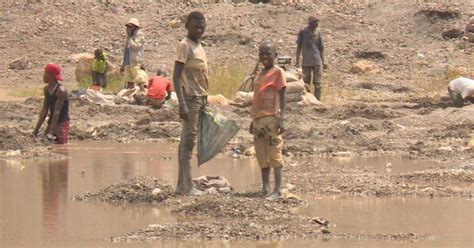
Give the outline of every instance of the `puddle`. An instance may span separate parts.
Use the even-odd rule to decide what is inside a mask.
[[[474,227],[472,226],[474,218],[474,201],[470,199],[453,198],[449,199],[443,198],[430,199],[424,198],[350,198],[340,197],[326,198],[314,198],[310,200],[310,205],[299,210],[298,213],[311,217],[322,216],[332,221],[330,228],[334,233],[403,233],[431,234],[440,238],[432,241],[417,242],[416,246],[409,247],[474,247]]]
[[[404,247],[407,243],[376,241],[333,240],[299,240],[256,242],[200,241],[165,241],[150,243],[116,244],[105,241],[109,237],[118,235],[153,224],[180,222],[180,220],[168,210],[143,204],[133,205],[122,205],[96,204],[71,201],[71,197],[111,185],[125,179],[137,176],[150,176],[159,177],[174,184],[177,170],[177,144],[127,144],[104,142],[88,142],[71,144],[56,150],[70,158],[62,160],[44,161],[27,160],[23,161],[10,161],[0,160],[0,219],[1,247],[198,247],[343,247],[352,246],[377,247]],[[472,221],[473,217],[472,201],[460,199],[419,199],[327,198],[315,200],[314,205],[301,210],[303,214],[324,216],[338,225],[332,228],[333,232],[371,233],[394,232],[405,232],[428,233],[443,237],[439,240],[416,242],[412,247],[470,247],[473,243]],[[200,168],[193,164],[193,176],[218,174],[227,178],[237,190],[255,190],[259,188],[260,176],[258,164],[252,159],[236,159],[225,157],[218,157]],[[327,160],[328,164],[340,162]]]

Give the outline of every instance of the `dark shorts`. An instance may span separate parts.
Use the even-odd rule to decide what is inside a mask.
[[[104,88],[106,87],[106,75],[105,73],[101,73],[93,71],[92,72],[92,76],[93,84],[99,86],[100,86]]]

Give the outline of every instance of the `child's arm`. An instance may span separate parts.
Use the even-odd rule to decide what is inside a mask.
[[[173,75],[173,82],[175,91],[178,99],[179,107],[179,114],[181,119],[187,120],[188,109],[185,102],[181,82],[181,76],[185,66],[185,64],[181,62],[177,61],[175,63]]]
[[[296,61],[295,66],[298,67],[300,66],[300,59],[302,52],[302,43],[303,35],[301,30],[298,35],[297,42],[296,59]]]
[[[37,124],[36,125],[33,132],[33,135],[36,136],[38,135],[39,130],[44,122],[47,116],[49,105],[47,93],[47,89],[45,86],[44,93],[44,98],[42,107]]]
[[[171,86],[171,82],[168,81],[167,84],[167,89],[166,87],[167,95],[166,97],[165,100],[169,100],[171,97],[172,91]]]
[[[190,52],[190,49],[186,43],[179,43],[177,49],[177,60],[176,58],[173,74],[173,81],[174,89],[176,93],[178,99],[179,107],[179,114],[181,119],[186,120],[188,119],[187,114],[188,116],[188,109],[184,98],[183,85],[181,85],[181,80],[182,74],[185,68],[185,64],[187,63]]]
[[[284,118],[286,106],[286,87],[282,87],[279,92],[280,102],[280,108],[279,127],[279,134],[282,134],[285,130],[284,122]]]
[[[324,52],[324,44],[321,33],[319,33],[319,41],[320,41],[318,45],[318,48],[320,52],[321,61],[323,65],[324,70],[325,69],[327,68],[327,64],[325,63]]]
[[[278,86],[280,90],[279,91],[280,103],[280,107],[279,126],[279,134],[282,134],[285,130],[284,123],[284,119],[286,108],[286,85],[287,87],[285,72],[281,69],[280,68],[280,73]]]

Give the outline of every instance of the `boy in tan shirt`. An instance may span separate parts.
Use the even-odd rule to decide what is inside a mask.
[[[186,25],[188,32],[187,36],[178,44],[177,53],[177,58],[175,62],[173,81],[179,104],[179,115],[182,120],[182,129],[181,138],[179,146],[179,172],[176,192],[188,195],[200,195],[203,193],[195,188],[192,182],[191,167],[192,152],[196,142],[200,111],[206,107],[207,103],[208,80],[207,76],[208,72],[206,53],[200,43],[200,40],[204,32],[206,25],[206,21],[202,13],[196,11],[190,13],[187,18]]]

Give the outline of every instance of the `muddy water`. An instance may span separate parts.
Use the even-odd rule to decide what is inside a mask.
[[[297,210],[301,214],[314,217],[323,216],[332,222],[330,229],[337,233],[407,233],[430,234],[440,237],[435,240],[419,242],[409,247],[474,247],[474,241],[474,201],[470,199],[456,199],[396,198],[343,198],[339,197],[329,198],[316,198],[312,197],[310,206]]]
[[[339,198],[309,199],[313,204],[306,208],[298,210],[307,215],[325,216],[337,225],[330,228],[336,232],[369,233],[410,232],[433,234],[442,237],[438,240],[409,243],[374,241],[332,240],[277,241],[259,242],[215,242],[199,241],[195,242],[169,241],[151,243],[115,244],[106,241],[107,237],[119,235],[152,224],[176,222],[181,220],[170,213],[170,210],[146,205],[123,205],[95,204],[71,201],[72,196],[108,186],[121,180],[140,175],[157,176],[174,184],[176,177],[176,144],[121,144],[101,142],[72,144],[56,150],[61,153],[68,156],[68,159],[49,161],[10,161],[0,160],[0,247],[199,247],[345,247],[352,246],[375,247],[470,247],[473,243],[473,201],[457,199],[409,199]],[[199,169],[195,166],[194,175],[218,174],[228,178],[237,190],[248,190],[257,189],[260,179],[258,166],[254,160],[219,157]],[[348,165],[335,160],[328,160],[324,163],[344,166]],[[363,160],[356,163],[363,164]]]

